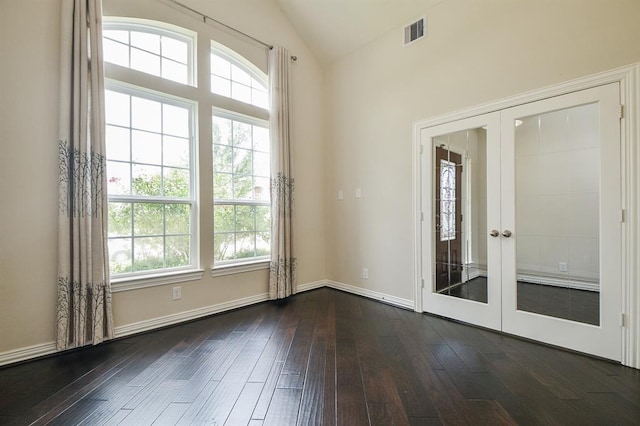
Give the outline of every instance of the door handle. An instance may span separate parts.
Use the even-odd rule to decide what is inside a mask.
[[[504,230],[502,234],[504,237],[508,238],[512,236],[512,232],[509,230]]]
[[[499,231],[494,229],[494,230],[491,231],[490,234],[491,237],[498,237],[500,235]]]

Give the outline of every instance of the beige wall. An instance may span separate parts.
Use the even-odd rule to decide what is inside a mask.
[[[413,299],[412,122],[582,76],[640,61],[640,3],[636,0],[445,0],[428,12],[427,39],[403,49],[400,27],[323,70],[272,1],[182,0],[188,4],[268,42],[282,44],[299,58],[293,69],[293,130],[297,178],[297,240],[299,251],[299,283],[307,283],[326,278],[405,299]],[[0,0],[0,197],[0,354],[50,342],[54,339],[56,255],[57,143],[59,0]],[[212,279],[209,272],[211,248],[202,248],[204,277],[201,281],[183,283],[183,300],[172,302],[170,285],[115,294],[114,301],[116,326],[124,326],[266,292],[265,271]],[[188,18],[156,0],[104,0],[106,12],[126,9],[133,15],[145,12],[187,27]],[[229,34],[216,30],[235,49],[250,56],[253,49]],[[369,280],[361,279],[362,267],[369,268]],[[335,199],[338,189],[344,190],[344,201]],[[355,199],[355,188],[362,188],[362,198]]]
[[[446,0],[427,12],[427,38],[404,49],[401,44],[401,28],[397,29],[332,65],[327,71],[327,119],[328,123],[327,172],[327,204],[328,214],[327,269],[329,279],[402,298],[413,299],[412,122],[587,75],[640,61],[640,3],[636,0],[539,0],[535,1],[503,0]],[[356,187],[362,187],[362,199],[356,199],[352,193]],[[369,279],[361,279],[361,267],[369,267]],[[340,189],[345,190],[345,200],[338,201],[335,194]]]
[[[0,0],[1,55],[0,76],[0,159],[1,163],[0,252],[0,354],[54,341],[57,228],[57,162],[60,0]],[[233,2],[185,0],[187,4],[267,42],[285,46],[299,58],[292,69],[294,159],[296,163],[298,276],[300,285],[325,279],[324,164],[323,86],[321,69],[307,47],[295,33],[282,13],[272,2],[251,0]],[[182,300],[171,301],[171,285],[115,293],[113,304],[116,328],[265,293],[267,289],[267,271],[262,271],[211,278],[212,248],[201,247],[201,265],[205,270],[203,280],[182,283]],[[157,0],[103,0],[105,14],[131,15],[161,20],[198,30],[205,28],[204,24]],[[230,47],[251,58],[263,69],[266,63],[264,50],[207,24],[206,29]],[[201,232],[211,232],[210,213],[202,213]],[[200,39],[200,48],[207,48],[207,40]]]
[[[0,161],[0,312],[0,352],[53,341],[55,309],[57,214],[57,147],[58,119],[56,113],[58,102],[60,13],[57,0],[23,1],[0,0]]]

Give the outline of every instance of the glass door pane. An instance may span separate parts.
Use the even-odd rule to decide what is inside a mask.
[[[434,158],[434,186],[433,191],[434,203],[433,239],[435,243],[434,269],[435,273],[433,291],[439,294],[487,303],[488,299],[487,286],[487,262],[486,233],[482,231],[486,226],[486,130],[480,127],[437,136],[432,139]]]
[[[517,290],[517,309],[589,324],[598,325],[600,305],[599,294],[599,199],[600,151],[599,108],[597,102],[520,118],[515,121],[516,217],[518,236],[516,243]]]

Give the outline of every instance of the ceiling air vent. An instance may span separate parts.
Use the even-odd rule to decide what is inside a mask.
[[[425,18],[423,17],[415,22],[408,25],[404,28],[404,47],[424,37],[425,35]]]

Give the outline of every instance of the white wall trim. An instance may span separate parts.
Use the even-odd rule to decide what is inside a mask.
[[[114,337],[118,338],[181,323],[234,309],[248,306],[268,300],[268,292],[260,294],[204,307],[178,313],[155,318],[121,326],[115,328]]]
[[[135,290],[145,288],[191,281],[201,280],[204,270],[199,269],[197,270],[180,271],[176,272],[129,277],[120,279],[112,279],[112,292],[114,293]]]
[[[636,63],[506,98],[465,109],[414,122],[413,127],[413,199],[414,233],[413,237],[414,249],[414,298],[413,307],[415,311],[422,312],[423,273],[422,262],[423,251],[422,244],[421,191],[422,170],[421,163],[421,131],[426,128],[456,121],[590,88],[619,82],[624,114],[621,123],[622,152],[624,157],[623,170],[623,207],[625,211],[625,220],[622,224],[623,264],[622,301],[621,309],[625,319],[622,329],[622,364],[640,369],[640,147],[640,63]]]
[[[312,290],[328,286],[328,281],[326,280],[321,280],[304,284],[302,284],[297,286],[297,291],[298,293]]]
[[[57,352],[55,342],[45,343],[0,353],[0,366],[15,363],[32,359],[39,357],[53,354]]]
[[[384,302],[406,309],[414,310],[414,301],[407,299],[397,297],[367,289],[335,281],[328,280],[326,286],[328,287],[376,300]]]
[[[120,338],[205,317],[211,315],[248,306],[269,300],[268,292],[204,307],[129,324],[115,327],[114,338]],[[299,293],[325,287],[329,287],[389,303],[400,307],[413,309],[413,301],[408,300],[345,284],[326,280],[321,280],[298,285],[297,292]],[[0,353],[0,366],[19,362],[57,353],[55,342],[50,342]]]
[[[624,115],[621,121],[622,151],[625,161],[622,166],[623,182],[623,207],[625,211],[625,220],[622,225],[623,253],[623,270],[622,309],[625,319],[622,329],[622,364],[640,369],[640,194],[640,67],[639,63],[624,69],[625,75],[620,80],[621,101],[624,107]]]
[[[235,264],[220,266],[212,268],[211,273],[212,277],[216,277],[254,271],[270,269],[270,264],[269,260],[262,260],[255,262],[250,262],[239,264]]]
[[[532,284],[536,284],[573,289],[591,291],[597,292],[600,288],[598,283],[588,282],[585,281],[569,280],[558,278],[549,277],[537,275],[521,274],[517,274],[517,280]]]
[[[416,122],[413,127],[413,149],[412,176],[413,192],[412,196],[413,218],[413,233],[412,240],[413,244],[414,264],[413,279],[414,277],[413,296],[413,308],[415,312],[423,313],[423,298],[422,293],[425,279],[423,271],[422,262],[423,251],[422,242],[422,231],[424,215],[422,211],[422,160],[423,148],[421,144],[421,131],[424,126],[419,125]]]

